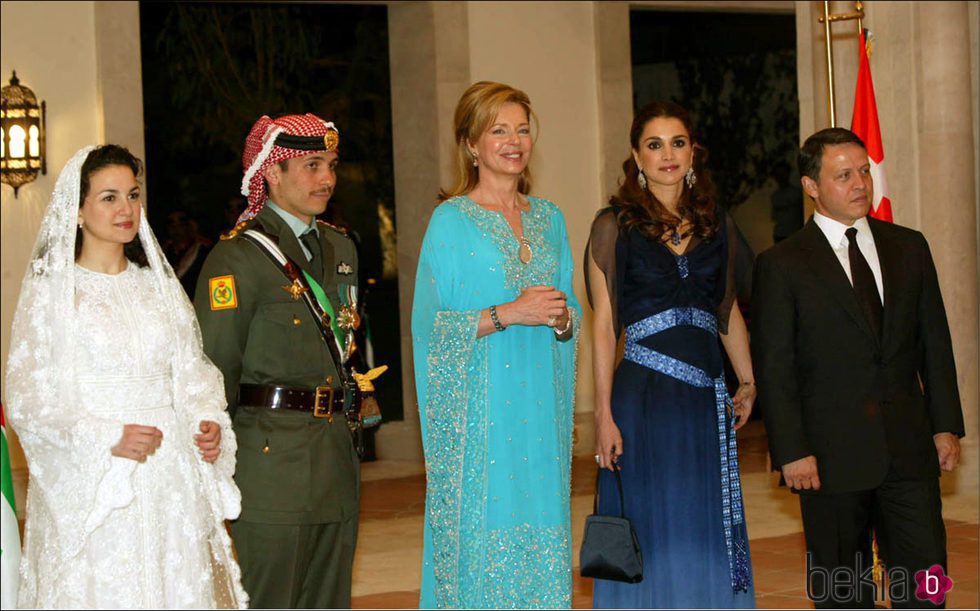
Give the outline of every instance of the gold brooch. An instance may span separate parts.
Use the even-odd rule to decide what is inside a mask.
[[[333,130],[328,130],[324,137],[324,142],[325,150],[329,152],[336,150],[339,144],[339,133]]]
[[[294,300],[298,300],[305,293],[309,291],[309,289],[303,286],[298,279],[295,279],[291,285],[283,285],[281,288],[290,294]]]

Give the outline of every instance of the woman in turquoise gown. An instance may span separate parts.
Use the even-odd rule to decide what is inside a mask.
[[[530,105],[524,93],[497,83],[480,82],[472,86],[461,99],[456,112],[457,180],[453,188],[442,193],[425,234],[417,271],[412,320],[415,372],[427,475],[423,563],[420,603],[421,608],[561,608],[571,606],[570,469],[576,340],[581,312],[572,290],[573,267],[563,214],[552,202],[527,195],[530,185],[527,164],[533,143],[530,134]]]

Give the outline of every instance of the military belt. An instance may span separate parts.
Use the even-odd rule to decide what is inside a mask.
[[[239,405],[262,407],[274,410],[285,409],[312,413],[314,417],[327,418],[332,421],[333,414],[344,412],[344,390],[339,387],[320,386],[313,390],[270,385],[248,384],[241,384],[239,388]]]

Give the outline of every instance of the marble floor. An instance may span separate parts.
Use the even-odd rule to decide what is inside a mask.
[[[360,529],[353,584],[353,605],[354,609],[417,608],[421,560],[425,481],[423,467],[416,464],[378,461],[364,464]],[[739,452],[754,572],[757,606],[761,608],[813,608],[804,591],[804,542],[796,497],[778,485],[778,477],[768,470],[765,431],[760,422],[752,421],[739,433]],[[944,479],[944,509],[947,531],[950,574],[955,584],[946,600],[948,608],[978,608],[978,506],[976,497],[950,494]],[[585,517],[591,512],[595,467],[590,455],[573,460],[572,506],[575,559],[573,608],[591,609],[592,580],[577,577],[577,559]]]

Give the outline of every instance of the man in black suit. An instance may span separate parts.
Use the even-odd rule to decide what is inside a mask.
[[[895,607],[933,606],[942,596],[923,601],[917,594],[916,572],[938,565],[946,570],[946,549],[938,475],[956,468],[964,428],[949,331],[936,272],[926,239],[918,232],[867,217],[874,188],[865,144],[849,130],[834,128],[819,131],[806,140],[798,156],[803,189],[813,199],[816,212],[804,228],[758,257],[754,276],[752,349],[773,463],[780,468],[788,485],[799,493],[807,550],[807,591],[818,607],[870,607],[885,594],[871,585],[869,533],[873,528],[890,577],[889,595]]]

